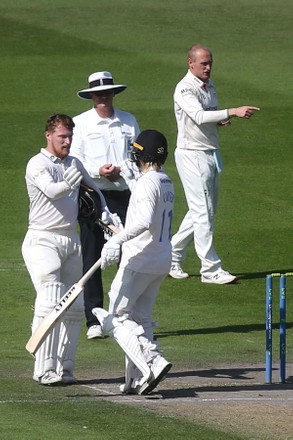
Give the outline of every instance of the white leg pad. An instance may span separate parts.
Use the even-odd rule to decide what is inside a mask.
[[[57,374],[62,376],[65,371],[69,372],[72,376],[75,362],[77,348],[80,332],[82,322],[84,314],[84,310],[83,295],[81,294],[76,300],[66,313],[60,325],[59,342],[58,346],[57,359],[57,365],[56,370]]]
[[[151,371],[145,359],[139,342],[138,337],[135,333],[116,317],[103,309],[99,308],[94,308],[92,311],[94,315],[98,318],[99,322],[100,322],[104,332],[109,334],[119,345],[127,356],[142,373],[145,379],[148,380],[151,376]],[[138,325],[135,326],[139,327]]]
[[[34,373],[34,377],[38,378],[44,375],[46,371],[52,370],[56,371],[57,359],[57,353],[59,334],[60,324],[57,324],[50,333],[35,354]],[[65,292],[65,286],[61,283],[45,283],[37,293],[37,297],[35,303],[34,315],[32,327],[32,333],[36,329],[42,320],[53,308]]]
[[[141,372],[129,358],[126,354],[125,357],[125,382],[124,384],[120,386],[120,390],[124,393],[135,393],[136,388],[140,386],[144,381],[144,380],[143,376]]]
[[[158,349],[160,343],[153,341],[154,336],[153,335],[153,322],[145,323],[143,325],[139,325],[134,321],[130,320],[127,316],[122,316],[118,318],[120,322],[122,322],[124,326],[130,329],[138,336],[138,340],[141,346],[145,359],[147,363],[151,362],[160,352]]]
[[[150,366],[157,355],[160,354],[159,347],[159,342],[154,340],[153,331],[153,327],[159,325],[155,322],[144,323],[138,327],[138,324],[133,321],[129,320],[128,317],[122,317],[118,319],[124,322],[123,324],[134,331],[138,335],[138,339],[141,345],[144,355],[145,359]],[[129,358],[125,355],[125,383],[120,388],[123,393],[136,393],[136,389],[139,389],[141,384],[143,381],[143,377],[141,373]]]
[[[144,335],[143,335],[139,338],[139,340],[142,345],[144,354],[146,359],[148,363],[152,361],[157,355],[163,353],[160,349],[160,342],[158,341],[154,341],[153,328],[158,326],[158,322],[151,322],[147,323],[143,324],[144,331]]]

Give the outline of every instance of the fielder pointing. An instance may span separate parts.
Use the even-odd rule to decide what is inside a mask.
[[[122,254],[120,266],[111,286],[109,294],[110,299],[109,312],[99,308],[94,308],[93,312],[102,324],[104,333],[108,333],[121,346],[126,356],[125,384],[121,386],[121,391],[125,393],[146,394],[152,391],[165,376],[172,364],[163,358],[153,337],[152,309],[161,284],[169,272],[171,260],[171,229],[174,195],[173,183],[161,167],[165,162],[167,155],[167,141],[163,134],[155,130],[146,130],[140,133],[133,145],[132,159],[140,170],[134,169],[133,165],[125,163],[120,170],[125,179],[131,179],[131,174],[139,176],[139,170],[142,172],[135,185],[129,185],[132,191],[126,217],[125,229],[111,238],[104,246],[102,252],[102,269],[119,261],[122,245]]]
[[[26,182],[30,202],[29,225],[22,247],[23,257],[36,291],[36,297],[32,327],[32,333],[37,328],[41,321],[53,308],[67,290],[82,277],[82,264],[80,240],[77,231],[78,201],[80,182],[92,187],[99,193],[101,200],[101,208],[109,222],[116,222],[116,217],[109,213],[103,196],[78,159],[69,156],[74,124],[70,117],[62,114],[57,114],[50,117],[47,121],[45,131],[47,146],[41,149],[40,153],[29,160],[26,171]],[[81,293],[61,321],[49,334],[36,353],[34,368],[33,379],[43,385],[57,384],[61,382],[68,384],[76,382],[73,373],[76,351],[84,310],[83,296]]]
[[[218,103],[214,85],[210,78],[213,61],[212,53],[209,49],[201,45],[193,45],[188,52],[188,72],[175,88],[174,97],[174,108],[178,131],[175,153],[176,166],[183,186],[188,207],[188,211],[181,224],[178,231],[172,238],[172,263],[170,276],[179,279],[186,278],[190,275],[183,271],[180,265],[184,260],[187,246],[194,240],[195,250],[201,262],[201,281],[205,283],[222,284],[228,284],[236,282],[236,277],[223,269],[221,261],[213,246],[214,219],[217,208],[219,185],[219,174],[223,168],[219,149],[218,126],[229,126],[231,117],[244,118],[248,119],[260,108],[251,106],[247,106],[218,110]]]

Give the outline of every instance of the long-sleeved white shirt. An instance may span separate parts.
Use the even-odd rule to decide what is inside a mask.
[[[136,138],[140,131],[136,118],[130,113],[116,109],[112,118],[101,118],[94,108],[93,108],[73,118],[75,124],[71,149],[71,155],[75,156],[81,161],[91,177],[93,178],[100,189],[107,190],[114,190],[118,191],[128,189],[127,185],[125,181],[122,177],[115,182],[111,182],[107,179],[99,175],[99,168],[105,164],[109,163],[115,166],[120,166],[121,162],[127,159],[133,142]]]
[[[178,129],[177,140],[177,148],[200,150],[214,150],[219,148],[218,133],[218,128],[217,124],[222,121],[227,120],[229,116],[227,109],[222,110],[218,110],[218,104],[217,97],[213,82],[209,80],[205,83],[194,75],[189,70],[182,80],[177,84],[174,94],[174,111]]]
[[[63,177],[65,169],[71,166],[73,156],[68,156],[62,160],[53,155],[45,149],[43,147],[39,154],[32,157],[28,162],[25,176],[30,203],[29,220],[29,229],[46,230],[70,230],[75,229],[77,225],[79,188],[73,190],[69,189]],[[83,176],[83,183],[99,191],[80,161],[76,158],[76,166]],[[102,204],[102,209],[104,209],[106,204],[104,198],[100,192]]]
[[[172,182],[162,169],[160,172],[151,169],[138,179],[137,183],[132,192],[127,212],[125,228],[116,236],[120,243],[124,243],[120,266],[135,271],[143,273],[162,274],[166,274],[169,272],[171,263],[171,230],[174,199],[174,190]]]

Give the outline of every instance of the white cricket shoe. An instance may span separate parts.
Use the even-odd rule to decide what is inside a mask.
[[[189,274],[185,272],[184,272],[179,263],[172,263],[171,266],[170,270],[169,275],[170,276],[175,279],[185,279],[189,277]]]
[[[39,378],[39,384],[44,385],[49,385],[58,384],[56,383],[62,382],[62,377],[52,370],[48,370],[44,375]]]
[[[90,327],[89,328],[87,332],[87,339],[102,338],[104,337],[103,334],[101,325],[94,325]]]
[[[224,270],[220,270],[214,275],[210,277],[205,276],[203,275],[201,276],[201,280],[203,283],[222,284],[231,284],[236,283],[237,279],[237,277]]]
[[[128,386],[125,384],[123,384],[119,386],[120,390],[123,394],[130,394],[132,395],[137,394],[135,395],[139,394],[139,392],[140,386]]]
[[[127,381],[128,382],[121,385],[120,386],[120,391],[124,394],[139,394],[139,392],[142,384],[143,385],[145,383],[145,379],[140,371],[137,371],[137,376]]]
[[[161,356],[159,355],[155,357],[150,365],[151,373],[152,371],[152,376],[150,380],[145,382],[141,385],[139,389],[138,394],[143,395],[145,395],[149,393],[163,380],[164,380],[166,375],[173,365]]]

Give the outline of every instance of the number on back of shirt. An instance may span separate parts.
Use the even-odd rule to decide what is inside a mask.
[[[165,209],[162,214],[161,229],[160,238],[159,240],[161,243],[166,236],[170,242],[171,238],[172,218],[173,212],[172,210],[168,211],[166,215],[166,209]]]

